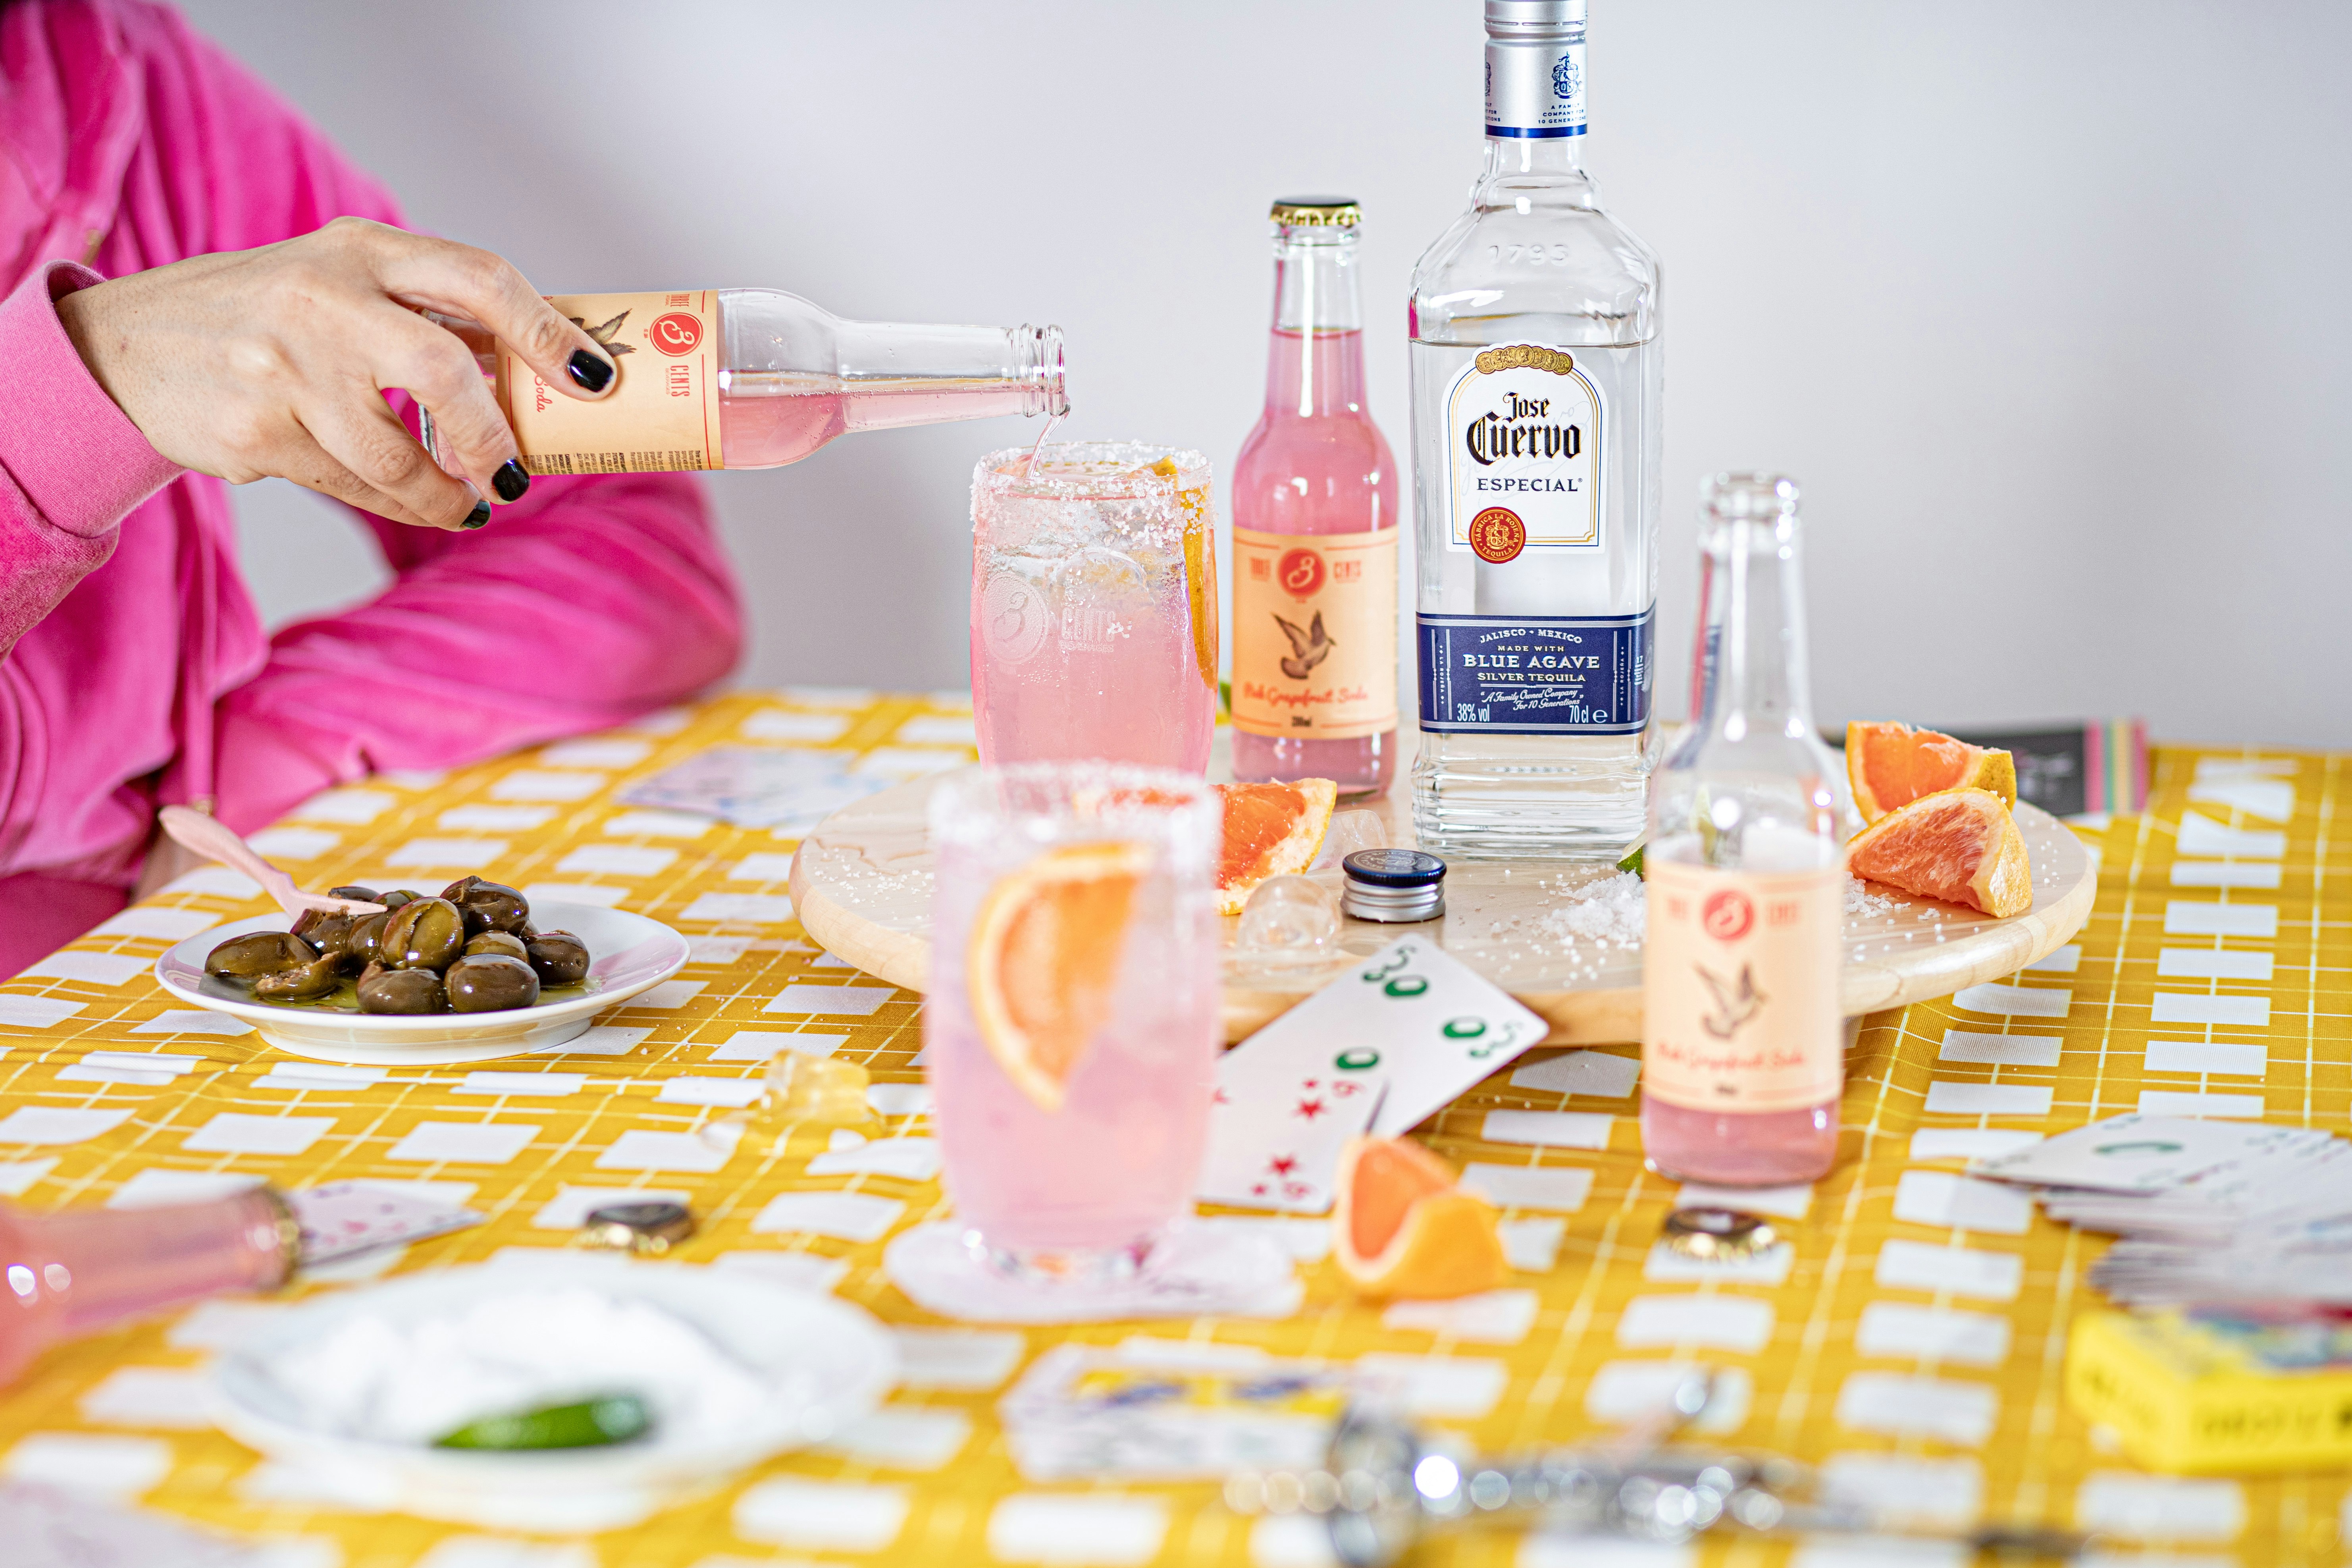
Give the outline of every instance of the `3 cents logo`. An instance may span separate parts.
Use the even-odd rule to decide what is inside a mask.
[[[670,356],[682,356],[694,351],[702,341],[703,324],[697,316],[683,312],[668,312],[656,318],[648,329],[648,340],[658,352]]]
[[[1735,889],[1725,889],[1711,896],[1701,909],[1701,925],[1706,934],[1719,942],[1735,942],[1748,933],[1754,924],[1754,910],[1750,900]]]

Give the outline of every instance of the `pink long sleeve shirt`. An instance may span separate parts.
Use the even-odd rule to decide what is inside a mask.
[[[397,579],[371,603],[266,634],[241,576],[226,487],[163,459],[90,377],[62,330],[53,301],[75,289],[203,253],[254,247],[300,235],[346,213],[398,224],[395,204],[267,88],[163,8],[130,0],[19,0],[0,7],[0,976],[9,975],[121,908],[144,860],[159,805],[208,800],[239,831],[260,826],[319,789],[381,769],[435,769],[626,720],[697,690],[730,669],[740,646],[739,601],[694,481],[674,474],[535,480],[528,496],[470,534],[407,529],[363,513]]]

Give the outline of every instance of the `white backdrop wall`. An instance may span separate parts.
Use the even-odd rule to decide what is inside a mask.
[[[1779,467],[1805,483],[1817,700],[1823,719],[1891,715],[1955,724],[2141,712],[2168,738],[2352,746],[2352,8],[2326,0],[2218,6],[2177,1],[1592,0],[1589,162],[1607,204],[1665,258],[1667,370],[1662,711],[1682,713],[1694,585],[1692,497],[1703,471]],[[1013,0],[917,5],[420,0],[396,5],[186,0],[185,10],[400,192],[414,223],[503,251],[547,291],[775,284],[857,318],[1061,324],[1068,334],[1076,436],[1132,435],[1202,447],[1224,473],[1263,397],[1269,197],[1335,190],[1364,201],[1372,410],[1405,458],[1403,298],[1412,259],[1458,209],[1480,155],[1477,0]],[[708,479],[753,609],[745,682],[964,685],[968,471],[977,453],[1034,436],[1035,426],[1000,422],[850,437],[794,468]],[[249,574],[274,618],[355,596],[378,579],[367,546],[321,503],[276,482],[240,492]]]

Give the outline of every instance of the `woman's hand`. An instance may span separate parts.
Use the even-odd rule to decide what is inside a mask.
[[[586,333],[558,314],[507,261],[488,252],[347,216],[297,239],[252,250],[205,256],[79,289],[58,301],[62,323],[96,380],[159,452],[177,464],[236,483],[279,476],[394,521],[447,529],[480,526],[489,516],[486,497],[514,501],[529,488],[516,442],[468,346],[409,307],[471,319],[510,345],[550,385],[588,401],[610,391],[615,367]],[[381,393],[403,388],[431,412],[445,452],[473,485],[444,473],[394,416]]]

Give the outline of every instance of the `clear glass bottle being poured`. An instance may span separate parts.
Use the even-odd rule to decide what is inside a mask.
[[[796,461],[845,433],[1007,415],[1067,414],[1059,328],[926,325],[847,321],[797,296],[773,289],[729,289],[549,297],[606,350],[619,371],[619,387],[598,403],[583,402],[545,386],[529,365],[476,323],[432,315],[472,347],[519,441],[523,467],[534,475],[771,468]],[[423,422],[425,445],[442,459],[429,414]]]
[[[1642,1121],[1645,1156],[1660,1171],[1682,1179],[1725,1185],[1769,1185],[1812,1180],[1831,1169],[1836,1151],[1843,1038],[1839,987],[1845,850],[1832,763],[1811,720],[1795,481],[1770,474],[1718,474],[1702,485],[1702,584],[1695,720],[1654,779],[1646,855],[1647,904]]]

